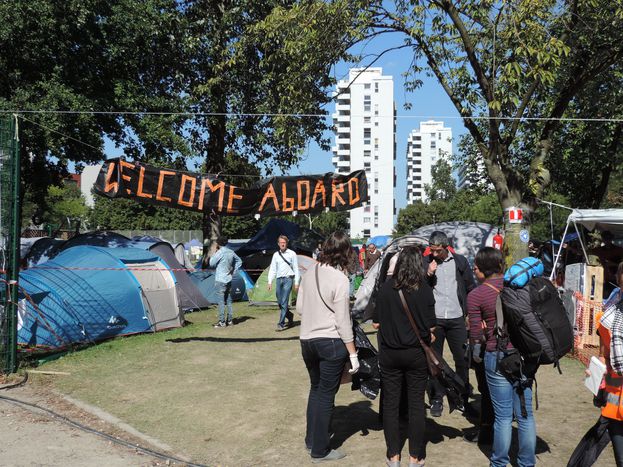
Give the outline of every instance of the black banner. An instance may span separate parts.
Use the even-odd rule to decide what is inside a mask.
[[[231,216],[258,214],[265,216],[286,215],[294,212],[301,213],[320,212],[327,209],[334,211],[344,211],[360,206],[368,200],[368,189],[365,171],[360,170],[347,175],[328,173],[321,175],[291,176],[278,176],[264,179],[248,188],[242,188],[225,182],[212,175],[202,175],[160,168],[140,163],[128,162],[121,158],[107,160],[101,169],[94,186],[95,193],[111,198],[127,198],[162,206],[197,211],[214,210],[217,214]]]

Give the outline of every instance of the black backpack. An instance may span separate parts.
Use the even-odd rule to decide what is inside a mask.
[[[526,362],[530,362],[537,367],[541,364],[553,364],[560,372],[559,359],[573,349],[573,329],[566,312],[565,308],[556,288],[550,281],[542,277],[534,277],[523,288],[504,287],[500,295],[500,299],[502,306],[502,325],[498,315],[498,327],[502,334],[505,334]]]

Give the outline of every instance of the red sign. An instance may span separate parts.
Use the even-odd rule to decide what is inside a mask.
[[[509,222],[512,223],[522,223],[523,217],[522,209],[513,207],[508,209],[509,218]]]

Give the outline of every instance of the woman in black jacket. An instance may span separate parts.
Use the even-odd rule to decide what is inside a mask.
[[[383,397],[382,402],[384,432],[387,448],[387,465],[391,467],[399,467],[401,445],[399,425],[399,408],[403,382],[406,382],[409,412],[409,467],[423,466],[426,455],[425,446],[425,409],[424,396],[428,378],[428,368],[425,354],[405,312],[399,294],[399,289],[403,292],[411,314],[418,328],[421,337],[427,344],[431,344],[431,331],[436,323],[433,292],[426,280],[421,252],[415,247],[404,247],[401,252],[392,278],[385,283],[378,292],[373,320],[374,326],[378,329],[379,353]]]

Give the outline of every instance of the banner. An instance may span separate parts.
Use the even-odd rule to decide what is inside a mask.
[[[241,188],[223,181],[212,175],[202,175],[160,168],[136,162],[128,162],[121,158],[107,160],[101,169],[94,186],[94,193],[111,198],[128,198],[161,206],[202,212],[212,210],[221,215],[230,216],[238,216],[252,214],[267,216],[320,212],[324,210],[341,211],[352,209],[368,201],[368,189],[365,171],[360,170],[347,175],[328,173],[321,175],[289,176],[278,176],[264,179],[248,188]]]

